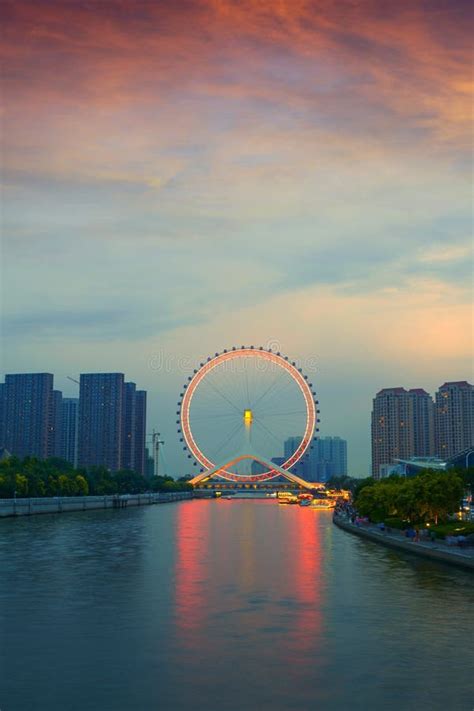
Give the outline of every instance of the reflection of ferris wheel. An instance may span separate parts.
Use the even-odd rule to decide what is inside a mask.
[[[311,444],[317,420],[317,402],[311,384],[296,364],[280,354],[261,348],[243,347],[228,350],[207,359],[188,379],[179,400],[178,421],[180,438],[195,466],[202,465],[201,474],[195,477],[196,482],[212,474],[236,482],[250,482],[265,481],[281,475],[292,476],[288,471],[306,454]]]

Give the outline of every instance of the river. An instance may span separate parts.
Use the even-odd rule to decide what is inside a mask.
[[[103,511],[0,520],[0,711],[253,711],[441,710],[471,711],[474,706],[474,577],[469,573],[399,553],[341,531],[332,525],[330,512],[281,505],[269,500],[199,500],[119,511]]]

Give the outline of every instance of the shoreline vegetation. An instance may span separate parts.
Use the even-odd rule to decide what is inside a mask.
[[[402,530],[415,529],[422,534],[429,531],[434,533],[439,539],[452,535],[467,535],[474,534],[474,523],[460,520],[460,514],[464,497],[471,495],[474,482],[474,467],[466,470],[451,470],[445,471],[425,470],[412,477],[393,476],[377,481],[371,478],[361,481],[354,492],[353,503],[358,515],[367,518],[371,523],[384,525],[392,529]]]
[[[192,491],[193,487],[184,478],[176,480],[170,477],[157,476],[149,479],[133,471],[125,470],[111,472],[105,467],[75,468],[67,461],[56,458],[41,460],[34,457],[19,458],[12,456],[0,462],[0,499],[19,498],[28,498],[82,496],[95,496],[121,494],[140,494],[150,492],[175,492]]]

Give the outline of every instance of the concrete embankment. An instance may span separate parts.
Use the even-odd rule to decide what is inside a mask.
[[[91,496],[75,497],[55,497],[33,498],[0,499],[0,518],[6,517],[32,515],[50,513],[59,513],[100,509],[123,509],[130,506],[138,506],[165,503],[184,500],[193,498],[193,492],[173,492],[171,493],[151,493],[132,495]]]
[[[339,516],[334,516],[333,521],[339,528],[359,536],[389,547],[414,555],[422,556],[423,557],[474,571],[474,549],[451,548],[442,543],[419,542],[415,543],[409,540],[402,538],[400,534],[394,534],[380,531],[372,526],[368,527],[362,524],[359,526],[351,523],[347,518]]]

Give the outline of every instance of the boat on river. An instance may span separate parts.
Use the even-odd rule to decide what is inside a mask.
[[[321,510],[329,510],[334,508],[336,504],[335,500],[327,499],[320,499],[316,498],[311,501],[311,508]]]
[[[290,494],[289,495],[281,496],[278,497],[278,504],[282,505],[283,504],[287,505],[288,504],[298,504],[298,500],[297,496]]]

